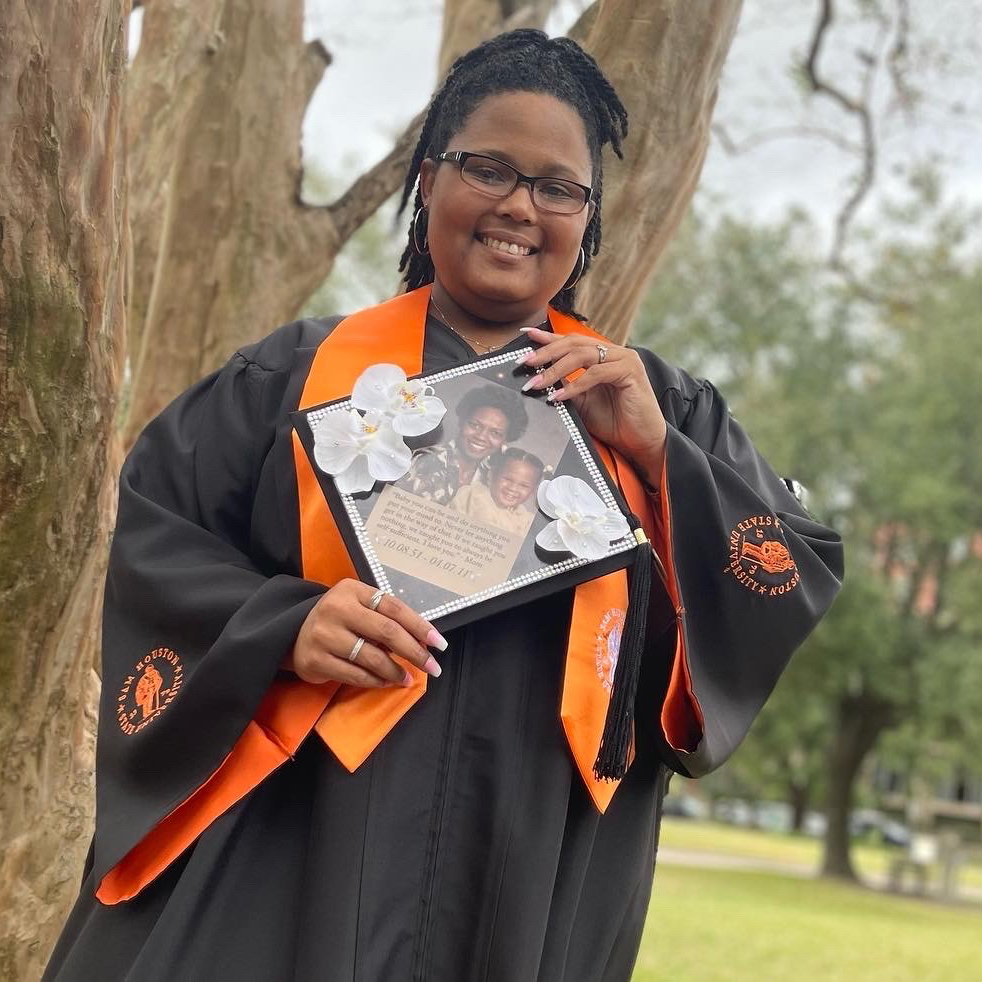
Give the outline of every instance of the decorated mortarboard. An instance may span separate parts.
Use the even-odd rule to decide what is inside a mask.
[[[631,566],[629,603],[621,634],[608,714],[597,762],[598,775],[620,776],[630,740],[650,586],[651,546],[572,406],[548,400],[549,390],[526,395],[521,391],[529,370],[517,367],[514,353],[482,358],[442,371],[409,377],[397,365],[378,363],[362,371],[350,396],[292,413],[292,420],[360,579],[400,598],[444,631]]]

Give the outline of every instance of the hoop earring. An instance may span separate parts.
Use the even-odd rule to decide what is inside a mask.
[[[581,245],[579,258],[577,266],[574,270],[574,274],[571,274],[572,280],[565,283],[560,292],[573,289],[583,274],[585,267],[585,251]]]
[[[411,237],[415,252],[421,256],[428,254],[428,239],[427,230],[424,228],[424,240],[421,247],[418,240],[417,231],[418,220],[421,214],[425,214],[425,208],[421,207],[414,214],[411,224]]]

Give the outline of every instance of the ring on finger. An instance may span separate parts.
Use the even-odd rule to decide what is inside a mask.
[[[348,657],[349,662],[354,662],[365,643],[365,638],[359,636],[356,640]]]
[[[597,342],[596,346],[598,354],[598,364],[603,364],[606,360],[608,353],[608,347]]]
[[[384,595],[384,591],[379,590],[374,593],[369,602],[370,610],[377,611]]]

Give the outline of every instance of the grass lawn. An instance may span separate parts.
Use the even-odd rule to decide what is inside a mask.
[[[686,820],[667,816],[662,823],[660,845],[666,847],[807,865],[818,869],[821,856],[821,841],[810,837],[757,830],[715,822]],[[854,866],[859,874],[886,873],[892,858],[902,854],[902,850],[881,846],[855,844],[852,853]],[[982,869],[977,865],[967,865],[959,872],[959,882],[965,885],[982,886]],[[980,964],[982,964],[982,939],[980,939]],[[976,976],[982,980],[982,968]]]
[[[982,979],[982,914],[976,909],[947,907],[835,883],[770,874],[676,867],[660,863],[657,868],[649,918],[632,982],[849,982],[916,982]]]

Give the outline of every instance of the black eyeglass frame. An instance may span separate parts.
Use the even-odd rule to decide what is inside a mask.
[[[442,162],[451,162],[457,164],[462,177],[463,168],[469,158],[487,159],[508,168],[516,174],[516,182],[506,194],[500,195],[478,188],[468,182],[468,186],[490,197],[499,198],[507,198],[521,183],[528,186],[532,201],[536,207],[553,214],[571,215],[578,214],[593,203],[594,188],[568,179],[549,176],[530,176],[524,174],[508,162],[484,153],[461,151],[446,151],[437,155],[436,160]],[[543,207],[536,202],[535,193],[535,184],[541,182],[561,182],[581,189],[585,195],[583,205],[575,211],[565,212]]]

